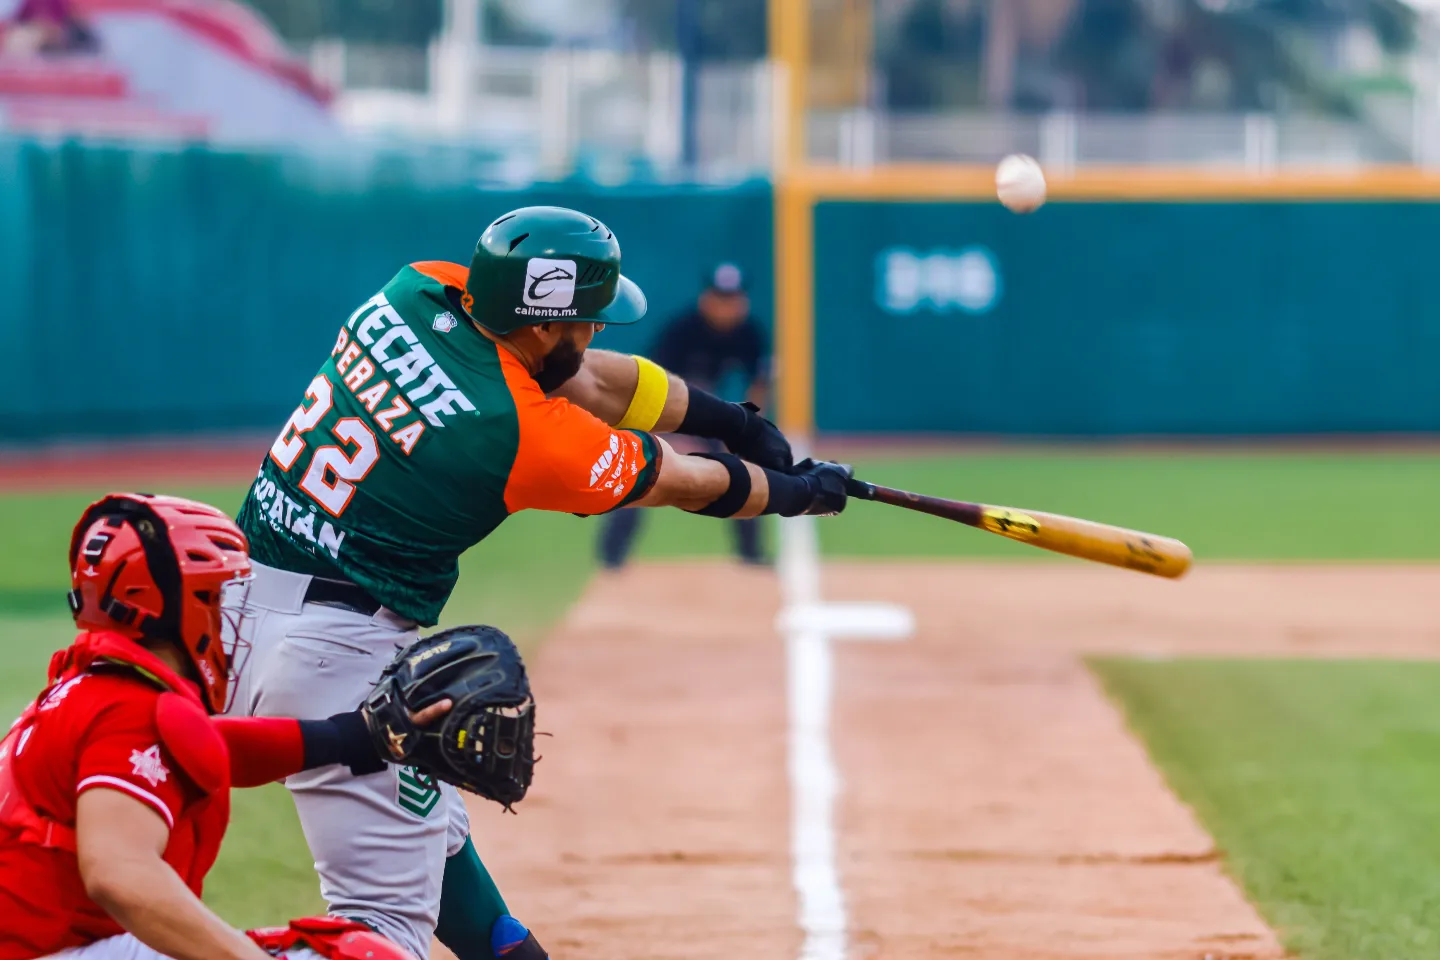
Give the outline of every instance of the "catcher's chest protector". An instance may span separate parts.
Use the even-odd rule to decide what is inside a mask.
[[[75,850],[75,833],[72,827],[41,815],[30,805],[20,784],[14,768],[14,754],[16,746],[28,739],[37,713],[37,704],[32,702],[0,743],[0,835],[6,836],[10,842],[62,850],[73,854]]]
[[[163,858],[198,896],[205,876],[218,854],[229,819],[229,762],[224,742],[199,703],[198,694],[155,657],[126,638],[114,634],[88,633],[52,660],[51,683],[0,741],[0,847],[29,847],[60,851],[64,855],[24,858],[24,877],[0,876],[0,884],[23,884],[30,902],[48,907],[44,914],[26,918],[30,932],[52,952],[122,932],[120,926],[98,930],[96,920],[106,914],[86,896],[75,854],[74,819],[62,821],[44,815],[32,806],[34,762],[55,762],[26,753],[26,748],[48,723],[63,722],[62,688],[68,683],[81,681],[97,662],[132,665],[162,681],[175,683],[177,692],[160,691],[149,684],[135,684],[135,697],[148,697],[154,706],[160,743],[195,788],[198,798],[179,811]],[[58,702],[45,707],[53,694]]]

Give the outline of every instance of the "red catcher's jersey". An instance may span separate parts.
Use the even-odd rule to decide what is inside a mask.
[[[26,960],[124,932],[85,894],[73,848],[76,800],[81,793],[94,789],[116,789],[151,808],[172,828],[164,858],[197,894],[221,844],[228,819],[228,780],[206,793],[182,767],[174,752],[194,755],[172,723],[161,723],[160,698],[181,696],[199,703],[192,686],[175,676],[143,649],[118,635],[84,634],[76,645],[56,658],[70,657],[70,666],[58,672],[59,683],[24,716],[0,749],[0,793],[7,786],[23,799],[18,809],[0,802],[0,960]],[[26,838],[23,822],[36,816],[58,826],[61,839],[50,847]],[[143,666],[147,673],[172,682],[170,694],[120,659]],[[222,740],[216,760],[229,773]],[[88,655],[72,655],[84,647]]]

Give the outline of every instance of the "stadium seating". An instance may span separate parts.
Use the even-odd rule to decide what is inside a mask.
[[[0,132],[77,137],[285,142],[332,133],[336,128],[328,108],[331,95],[287,50],[268,24],[234,0],[74,0],[73,8],[98,37],[99,51],[80,54],[0,54]]]

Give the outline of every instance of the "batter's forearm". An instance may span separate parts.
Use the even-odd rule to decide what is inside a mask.
[[[720,462],[704,457],[678,455],[662,438],[656,438],[663,450],[660,473],[650,491],[633,505],[640,507],[674,507],[692,512],[704,509],[726,494],[732,484],[731,472]],[[765,471],[752,464],[744,464],[751,485],[743,506],[735,516],[743,518],[758,516],[766,509],[769,497],[769,484]]]
[[[794,474],[772,470],[743,461],[731,454],[703,454],[676,456],[673,450],[661,440],[663,451],[659,475],[651,490],[634,505],[641,506],[671,506],[712,517],[749,518],[767,514],[793,516],[813,511],[820,499],[832,500],[814,475],[816,467],[807,461],[804,469]]]
[[[585,352],[580,372],[554,393],[571,401],[611,426],[620,425],[635,398],[640,376],[636,356],[591,348]],[[688,406],[689,390],[684,380],[667,372],[666,381],[668,387],[658,418],[653,425],[640,425],[639,429],[673,433],[684,419]]]
[[[719,462],[703,457],[678,455],[664,439],[656,438],[662,449],[660,473],[650,491],[633,505],[641,507],[673,507],[694,512],[707,507],[727,492],[732,483],[730,472]],[[756,516],[762,512],[768,498],[768,484],[763,471],[752,465],[746,465],[750,480],[750,490],[740,516]]]

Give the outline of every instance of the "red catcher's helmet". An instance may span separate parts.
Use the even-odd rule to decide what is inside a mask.
[[[182,498],[147,494],[111,494],[88,507],[73,531],[70,547],[72,586],[69,601],[77,627],[113,631],[138,640],[169,640],[177,643],[196,669],[204,702],[213,714],[226,709],[232,669],[238,670],[233,648],[239,643],[238,622],[224,623],[221,600],[224,586],[250,574],[247,538],[227,515],[212,506]]]

